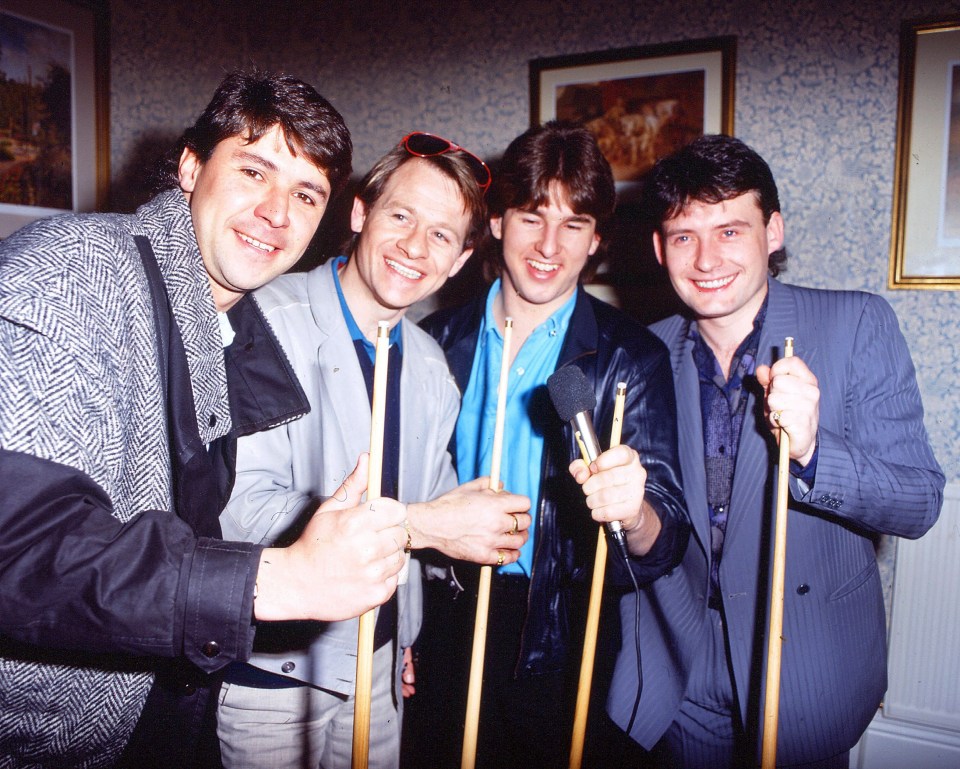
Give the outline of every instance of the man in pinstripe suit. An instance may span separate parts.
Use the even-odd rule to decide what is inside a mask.
[[[652,326],[671,351],[678,408],[678,427],[684,488],[694,532],[681,566],[649,587],[640,600],[642,678],[637,673],[637,652],[628,638],[620,654],[608,704],[612,717],[664,767],[741,767],[757,765],[768,604],[778,436],[782,429],[790,438],[790,491],[777,766],[847,767],[849,752],[876,711],[886,687],[885,618],[873,541],[879,533],[919,538],[939,516],[944,478],[929,446],[913,365],[893,312],[882,298],[861,292],[820,291],[789,286],[774,280],[785,260],[784,229],[775,182],[765,161],[738,139],[708,135],[656,164],[646,187],[646,211],[657,225],[653,238],[656,254],[688,312]],[[623,624],[630,626],[638,606],[631,595],[622,602]],[[784,337],[795,337],[796,356],[783,358]]]

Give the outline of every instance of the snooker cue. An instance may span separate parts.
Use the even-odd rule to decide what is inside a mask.
[[[602,525],[599,529],[593,575],[589,600],[581,668],[579,680],[569,764],[569,769],[580,769],[582,762],[586,727],[594,666],[607,552],[606,535],[605,529]],[[626,383],[620,382],[617,387],[610,443],[611,448],[620,444],[623,415],[626,391]]]
[[[485,565],[481,567],[468,689],[467,705],[461,761],[461,769],[475,769],[479,715],[492,574],[492,566]],[[503,332],[503,346],[491,463],[489,487],[495,492],[499,491],[506,402],[513,320],[507,317]]]
[[[779,456],[772,583],[768,634],[766,682],[763,721],[762,754],[761,769],[774,769],[776,756],[782,646],[787,520],[787,508],[789,489],[790,440],[786,431],[780,428]],[[786,337],[784,347],[784,358],[793,357],[793,337]]]
[[[352,769],[368,769],[371,694],[373,665],[373,647],[375,624],[375,609],[370,609],[359,618],[359,628],[352,752]],[[389,323],[380,320],[377,331],[371,411],[370,454],[368,472],[367,499],[371,500],[380,496],[381,490],[389,341]]]

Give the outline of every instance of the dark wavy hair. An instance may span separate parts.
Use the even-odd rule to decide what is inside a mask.
[[[550,121],[529,129],[511,142],[494,171],[493,182],[487,196],[490,216],[502,216],[510,208],[532,211],[549,202],[551,184],[559,183],[567,196],[570,207],[576,214],[592,216],[596,221],[597,232],[601,234],[601,245],[591,257],[583,271],[586,276],[590,275],[603,258],[604,236],[616,204],[616,189],[611,169],[590,131],[578,124],[560,121]],[[498,247],[486,250],[486,267],[496,276],[503,267],[502,250]]]
[[[296,78],[259,71],[234,71],[222,81],[210,102],[194,124],[184,132],[174,151],[165,159],[158,186],[168,188],[178,187],[177,166],[184,148],[190,149],[203,163],[208,160],[219,143],[232,137],[242,136],[249,143],[254,143],[275,126],[279,126],[291,153],[295,156],[301,152],[328,177],[331,187],[331,197],[341,191],[349,179],[352,169],[352,142],[349,131],[340,113],[310,85]]]
[[[705,135],[657,162],[644,182],[642,205],[644,213],[661,232],[666,221],[680,214],[685,206],[691,202],[713,204],[751,192],[755,194],[763,216],[764,224],[768,223],[772,214],[781,210],[778,191],[770,168],[760,155],[738,139],[723,135]],[[786,268],[787,255],[784,247],[768,255],[768,271],[775,277]]]

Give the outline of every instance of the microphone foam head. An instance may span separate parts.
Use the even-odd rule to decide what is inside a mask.
[[[561,419],[566,422],[571,421],[579,412],[592,411],[596,406],[596,396],[592,387],[581,369],[573,365],[567,365],[553,373],[547,380],[547,384],[551,400]]]

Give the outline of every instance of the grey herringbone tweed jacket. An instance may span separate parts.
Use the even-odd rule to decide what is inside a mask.
[[[0,447],[78,469],[102,488],[112,504],[112,516],[125,523],[144,510],[171,511],[171,474],[150,293],[133,236],[147,235],[156,254],[185,347],[201,436],[206,443],[229,432],[231,423],[221,341],[215,309],[183,193],[177,189],[160,195],[132,215],[69,215],[36,222],[0,243]],[[0,766],[112,766],[133,730],[153,679],[147,663],[56,653],[48,649],[77,647],[76,628],[52,623],[42,636],[5,612],[0,618],[0,633],[18,639],[40,636],[42,648],[0,658]],[[58,610],[30,591],[30,584],[2,585],[0,597],[6,607],[34,600],[39,624]],[[116,640],[117,648],[164,656],[179,655],[172,627],[165,638]],[[156,609],[158,616],[176,616],[173,605]],[[143,595],[146,605],[170,594]],[[96,577],[80,589],[97,591]],[[36,569],[57,569],[55,563],[37,563]],[[106,602],[95,610],[110,615]]]

